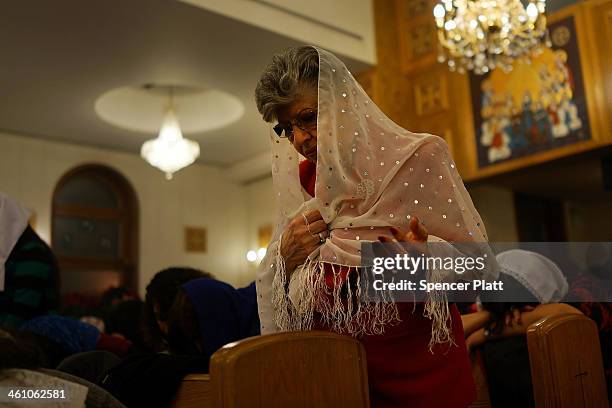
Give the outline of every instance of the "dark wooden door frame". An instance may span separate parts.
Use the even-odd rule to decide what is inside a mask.
[[[138,286],[139,238],[139,206],[137,196],[130,182],[118,171],[106,165],[98,164],[85,164],[73,168],[64,174],[57,183],[53,192],[51,218],[51,244],[54,249],[57,244],[54,237],[55,219],[56,215],[75,216],[85,216],[97,219],[115,219],[121,221],[120,261],[108,261],[74,257],[58,256],[60,268],[84,268],[92,270],[97,270],[113,268],[121,271],[122,280],[121,284],[131,290],[136,291]],[[86,209],[78,207],[56,204],[56,198],[57,194],[65,184],[78,175],[96,179],[112,189],[119,199],[119,210],[99,209],[92,208]]]

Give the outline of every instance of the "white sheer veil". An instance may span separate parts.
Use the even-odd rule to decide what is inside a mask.
[[[460,177],[444,140],[434,135],[412,133],[395,124],[379,109],[336,56],[316,46],[319,56],[317,155],[315,198],[310,197],[300,186],[298,163],[299,156],[288,140],[279,138],[271,131],[273,184],[280,209],[272,241],[258,270],[257,287],[262,333],[284,330],[302,330],[311,328],[313,312],[317,310],[333,330],[355,335],[382,332],[386,324],[397,319],[397,308],[391,299],[370,303],[363,292],[348,293],[361,299],[358,307],[352,308],[353,302],[343,302],[335,292],[333,304],[319,301],[324,290],[324,264],[333,264],[334,274],[340,266],[359,267],[361,262],[360,250],[362,241],[376,241],[379,235],[389,235],[389,226],[407,228],[411,217],[418,216],[430,233],[430,240],[446,242],[487,242],[485,228]],[[318,209],[329,227],[330,236],[292,276],[289,293],[285,291],[284,263],[279,251],[279,241],[283,231],[291,218],[310,209]],[[434,320],[432,342],[450,341],[448,306],[442,293],[427,302],[426,315]],[[497,278],[497,269],[491,268],[483,272],[486,279]],[[438,276],[431,279],[454,280],[452,276]]]
[[[30,213],[15,200],[0,191],[0,291],[4,291],[5,271],[5,264],[11,252],[27,226]]]
[[[501,272],[511,276],[523,285],[541,304],[560,302],[568,292],[569,286],[567,281],[561,269],[550,259],[538,253],[520,249],[512,249],[497,254],[496,258]]]

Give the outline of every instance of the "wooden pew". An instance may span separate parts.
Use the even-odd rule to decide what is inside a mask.
[[[185,377],[172,406],[178,408],[286,407],[332,406],[337,407],[369,407],[365,353],[360,343],[352,338],[325,332],[296,332],[255,337],[227,345],[212,356],[210,375],[196,374]],[[597,329],[594,323],[583,315],[572,314],[547,317],[533,324],[526,330],[536,406],[541,407],[608,407],[608,400]],[[471,407],[490,407],[486,376],[472,354],[473,374],[477,383],[478,397]]]
[[[565,314],[543,319],[531,325],[527,331],[527,337],[535,401],[537,407],[554,407],[558,408],[573,407],[608,407],[608,398],[597,327],[593,321],[583,315],[573,314]]]
[[[207,374],[190,374],[184,378],[171,406],[173,408],[203,408],[212,407],[210,384],[210,376]]]
[[[564,314],[544,318],[528,327],[527,336],[534,397],[537,407],[609,407],[597,328],[593,321],[583,315],[575,314]],[[478,360],[477,352],[473,352],[470,356],[472,364],[472,371],[477,387],[477,399],[469,406],[473,408],[487,408],[491,406],[486,377]]]
[[[226,345],[212,356],[210,367],[210,375],[196,374],[186,376],[182,383],[172,404],[173,408],[297,407],[369,408],[369,398],[365,352],[362,345],[356,339],[327,332],[311,331],[303,332],[281,333],[254,337]]]
[[[210,364],[212,399],[215,408],[235,408],[252,407],[281,408],[289,407],[296,408],[305,407],[369,408],[369,397],[365,351],[361,343],[353,338],[322,331],[280,333],[250,338],[223,347],[214,354]]]

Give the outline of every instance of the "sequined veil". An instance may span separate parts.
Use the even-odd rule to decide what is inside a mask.
[[[316,47],[319,55],[317,150],[315,197],[311,197],[301,188],[298,170],[299,156],[288,140],[278,138],[271,131],[273,185],[280,209],[271,243],[257,273],[257,288],[262,333],[289,330],[307,330],[312,327],[315,310],[328,326],[337,332],[355,335],[383,332],[385,325],[397,319],[397,308],[392,298],[368,299],[364,290],[349,291],[348,296],[358,298],[358,302],[342,301],[338,284],[331,291],[325,284],[324,274],[332,273],[337,281],[341,266],[359,267],[361,263],[360,249],[362,241],[376,241],[380,235],[389,236],[389,226],[407,228],[412,217],[417,216],[427,227],[431,241],[444,242],[487,242],[485,228],[463,184],[444,140],[436,136],[407,131],[389,119],[368,96],[341,61],[332,53]],[[291,218],[311,209],[318,209],[329,227],[331,236],[291,275],[288,292],[283,259],[279,252],[282,233]],[[452,340],[448,326],[449,310],[444,294],[439,292],[426,301],[425,314],[432,319],[432,343],[440,343]],[[457,276],[432,270],[430,279],[452,281]],[[494,268],[486,268],[477,278],[493,279],[498,272]]]

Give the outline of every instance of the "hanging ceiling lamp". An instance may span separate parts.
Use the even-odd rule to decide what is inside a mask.
[[[439,62],[447,61],[450,71],[464,72],[470,70],[479,75],[484,74],[498,67],[509,73],[513,63],[517,58],[528,63],[532,52],[541,52],[543,45],[550,46],[545,15],[545,0],[527,0],[527,7],[522,5],[521,0],[443,0],[434,7],[433,12],[437,27],[440,46]]]
[[[183,137],[178,120],[174,111],[172,89],[170,86],[169,93],[169,103],[164,116],[159,134],[157,138],[146,141],[142,146],[141,153],[142,158],[150,164],[164,172],[168,180],[172,179],[173,173],[192,164],[200,156],[200,148],[198,143]]]

